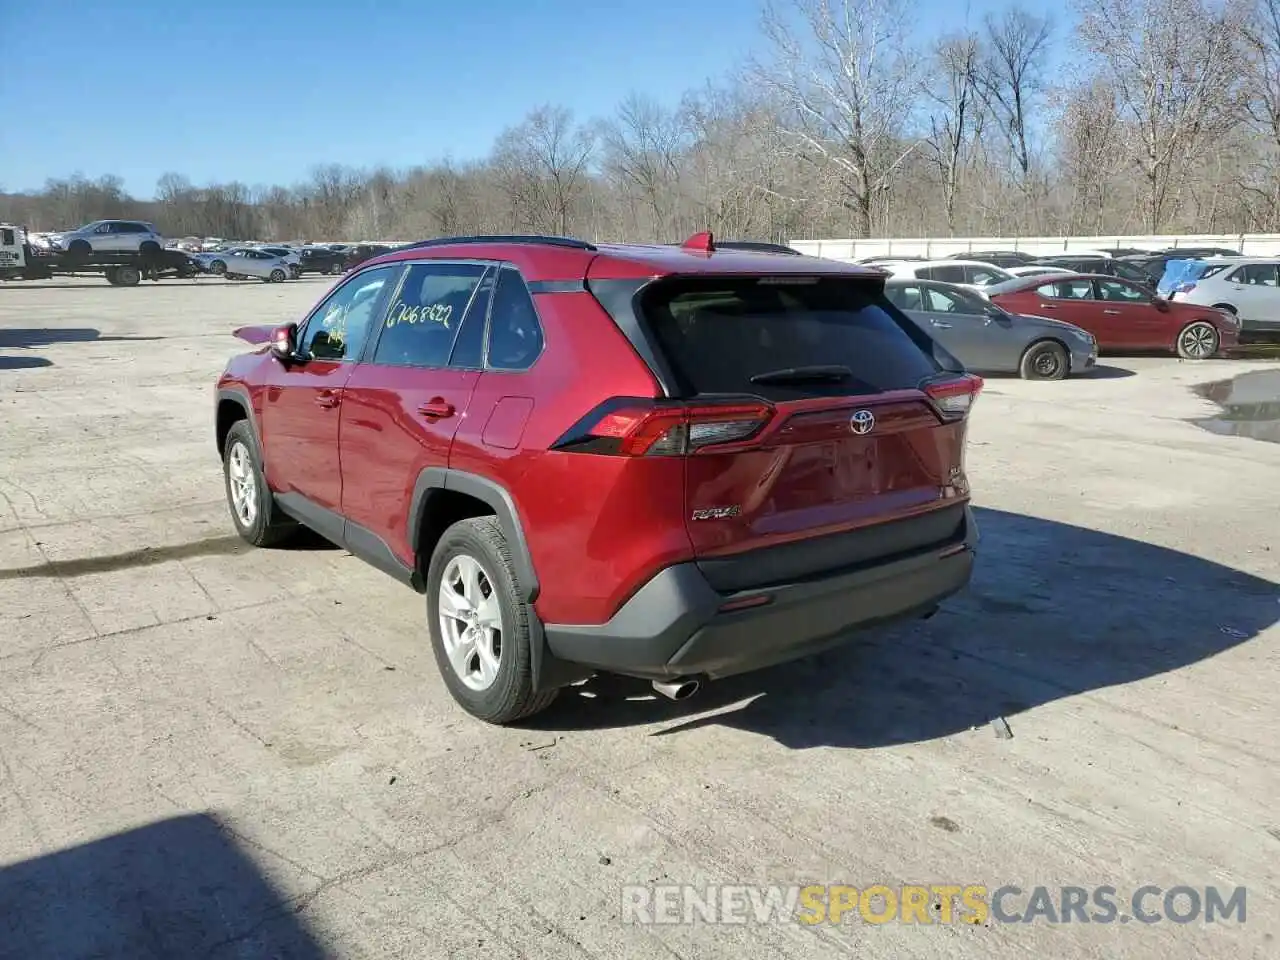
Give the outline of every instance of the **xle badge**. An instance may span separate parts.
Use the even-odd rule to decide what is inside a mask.
[[[740,514],[740,507],[736,505],[731,506],[724,506],[695,509],[692,515],[693,520],[699,520],[722,519],[736,516]]]

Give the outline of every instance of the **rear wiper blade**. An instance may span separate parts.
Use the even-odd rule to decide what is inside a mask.
[[[750,377],[751,383],[813,382],[826,381],[837,382],[851,378],[854,374],[849,367],[842,365],[813,365],[784,368],[758,374]]]

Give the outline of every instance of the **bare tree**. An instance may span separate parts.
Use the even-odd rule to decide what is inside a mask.
[[[767,6],[762,26],[772,49],[772,60],[752,66],[751,76],[778,97],[782,110],[781,122],[802,157],[831,171],[841,191],[840,203],[851,213],[856,236],[870,236],[876,199],[890,188],[894,172],[915,146],[901,144],[904,122],[913,104],[915,90],[910,63],[898,43],[906,31],[906,0],[786,0],[786,7]]]
[[[572,113],[565,108],[544,106],[533,111],[522,123],[503,132],[495,148],[495,160],[504,171],[514,210],[523,209],[533,227],[569,234],[574,204],[584,192],[589,163],[595,150],[594,139],[588,130],[574,124]]]
[[[985,106],[991,113],[1010,150],[1012,163],[1019,184],[1025,188],[1030,183],[1032,166],[1031,121],[1042,105],[1045,88],[1045,63],[1052,35],[1052,22],[1050,18],[1013,6],[998,14],[988,14],[985,18],[985,49],[981,66],[976,72],[976,84]]]
[[[1233,99],[1243,66],[1239,39],[1242,9],[1231,0],[1222,5],[1212,0],[1081,0],[1080,36],[1103,78],[1114,91],[1121,115],[1131,129],[1134,141],[1133,162],[1142,176],[1145,228],[1157,234],[1165,225],[1170,188],[1179,170],[1194,153],[1207,148],[1213,137],[1228,129],[1235,119]]]
[[[923,86],[928,112],[929,134],[925,142],[928,159],[938,169],[948,232],[954,235],[956,222],[955,209],[966,148],[978,122],[980,111],[977,88],[979,66],[979,45],[976,36],[968,34],[943,38],[934,54],[930,78]]]
[[[616,116],[602,125],[600,131],[604,172],[621,194],[635,199],[646,213],[642,219],[636,210],[631,218],[636,229],[648,239],[656,239],[658,235],[669,235],[679,217],[681,201],[681,162],[688,143],[688,127],[680,112],[668,110],[653,100],[633,94],[620,105]]]
[[[1280,0],[1256,0],[1251,16],[1242,18],[1242,40],[1246,66],[1244,74],[1243,108],[1250,127],[1262,137],[1266,146],[1259,164],[1240,167],[1237,181],[1241,189],[1257,198],[1262,216],[1256,221],[1264,230],[1274,230],[1280,223]]]

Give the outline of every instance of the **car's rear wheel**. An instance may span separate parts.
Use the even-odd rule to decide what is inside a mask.
[[[1210,322],[1201,320],[1190,323],[1179,333],[1175,346],[1178,356],[1187,360],[1203,360],[1213,357],[1218,351],[1220,340],[1217,330]]]
[[[226,263],[220,260],[213,260],[209,267],[210,272],[216,275],[225,275],[227,272],[227,267]]]
[[[234,525],[240,537],[254,546],[265,547],[279,543],[296,531],[297,525],[280,511],[266,483],[259,451],[252,431],[247,421],[241,420],[232,426],[225,441],[224,454],[224,478],[227,498]]]
[[[1046,340],[1034,343],[1024,352],[1020,365],[1019,371],[1022,378],[1029,380],[1046,381],[1063,379],[1068,375],[1070,367],[1069,359],[1066,350],[1058,343]]]
[[[269,275],[269,282],[276,283],[284,282],[287,277],[285,271],[279,268],[274,268]]]
[[[125,286],[136,286],[140,284],[141,280],[141,272],[138,268],[126,265],[115,268],[115,274],[114,285]]]
[[[161,249],[158,243],[154,241],[144,241],[140,246],[140,253],[149,256],[153,256],[159,253]]]
[[[325,272],[329,275],[337,274],[341,272],[341,268],[339,264],[334,263],[329,265]]]
[[[89,242],[82,239],[77,239],[70,244],[68,248],[68,252],[73,255],[79,257],[86,257],[91,254],[92,248]]]
[[[470,714],[493,724],[511,723],[544,710],[556,697],[558,690],[534,692],[528,604],[520,598],[509,546],[495,517],[478,517],[457,522],[446,531],[435,548],[426,576],[428,623],[438,668],[453,698]]]

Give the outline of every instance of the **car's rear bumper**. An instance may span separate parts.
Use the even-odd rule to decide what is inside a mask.
[[[555,658],[609,672],[650,679],[692,676],[715,678],[739,674],[805,656],[841,642],[857,629],[928,614],[943,600],[968,585],[974,562],[978,532],[970,509],[966,508],[963,534],[958,540],[880,562],[848,568],[820,577],[726,594],[715,591],[694,561],[665,568],[639,590],[607,623],[596,626],[544,624],[547,646]],[[758,603],[726,611],[726,605]]]

